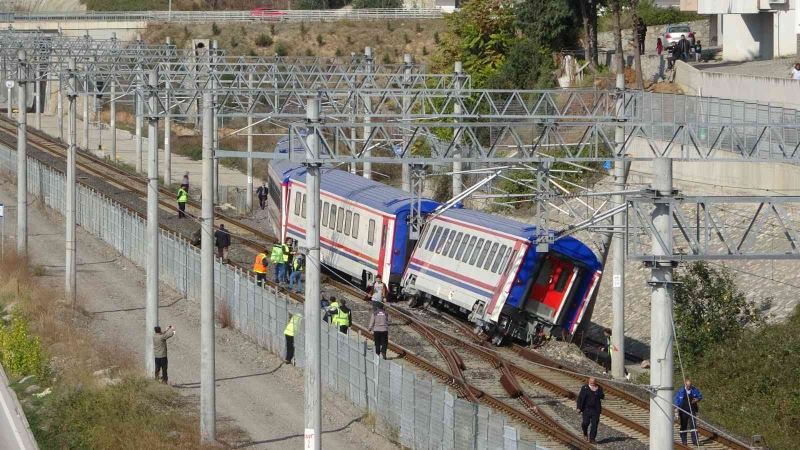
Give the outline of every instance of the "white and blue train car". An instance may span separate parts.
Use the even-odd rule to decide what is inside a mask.
[[[548,328],[559,327],[573,335],[582,320],[600,276],[600,264],[593,252],[578,240],[568,237],[557,240],[547,253],[537,253],[535,247],[536,228],[531,225],[482,212],[466,209],[450,209],[427,222],[422,236],[411,256],[402,281],[402,288],[405,295],[423,296],[449,309],[467,314],[470,320],[492,335],[498,344],[507,336],[528,342],[538,325]]]
[[[381,276],[392,292],[396,292],[414,243],[409,241],[408,218],[411,212],[411,199],[407,192],[337,169],[323,168],[320,189],[321,203],[320,226],[321,260],[324,265],[348,275],[366,287],[373,281],[376,276]],[[306,232],[306,169],[298,164],[274,160],[270,165],[270,184],[279,188],[279,204],[282,240],[290,236],[302,243]],[[435,201],[424,199],[421,203],[422,214],[428,214],[439,205]]]

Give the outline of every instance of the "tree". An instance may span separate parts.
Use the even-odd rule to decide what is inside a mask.
[[[584,45],[586,58],[589,63],[591,69],[596,71],[598,63],[597,40],[597,4],[596,0],[578,0],[584,30],[585,40]]]
[[[758,321],[758,317],[744,295],[736,286],[730,272],[726,269],[711,268],[707,262],[696,262],[689,265],[675,280],[678,284],[674,298],[674,316],[677,339],[683,358],[691,364],[699,360],[710,348],[739,336],[745,326]]]

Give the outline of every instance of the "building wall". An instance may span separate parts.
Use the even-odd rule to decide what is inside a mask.
[[[755,59],[772,58],[772,15],[768,13],[762,14],[723,14],[723,37],[722,41],[723,53],[723,59],[727,61],[747,61]]]

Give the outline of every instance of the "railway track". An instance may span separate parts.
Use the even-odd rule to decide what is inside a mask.
[[[448,332],[425,323],[404,308],[390,306],[390,312],[405,321],[407,326],[434,348],[441,360],[434,362],[394,342],[390,342],[389,349],[399,357],[456,389],[464,398],[496,409],[528,427],[539,444],[551,448],[592,448],[556,409],[570,408],[583,379],[558,363],[517,344],[504,350],[490,347],[465,324],[442,315],[455,332]],[[649,419],[649,402],[601,381],[606,393],[601,423],[647,446]],[[78,172],[98,178],[118,189],[129,191],[146,201],[147,193],[146,178],[131,173],[99,157],[78,150],[76,160]],[[265,232],[219,212],[215,212],[215,223],[224,223],[236,241],[254,253],[268,248],[276,239]],[[28,144],[57,158],[66,159],[66,145],[38,130],[29,130]],[[699,433],[707,439],[704,447],[715,449],[743,449],[748,447],[702,428]],[[172,192],[167,187],[159,187],[159,209],[172,214],[177,213]],[[15,147],[16,125],[0,117],[0,141]],[[326,282],[356,298],[362,298],[364,293],[349,285],[330,279]],[[200,204],[191,200],[187,205],[187,215],[199,218]],[[366,329],[355,324],[352,328],[365,335],[371,335]],[[302,302],[304,297],[289,293],[294,300]],[[687,448],[677,443],[678,448]]]

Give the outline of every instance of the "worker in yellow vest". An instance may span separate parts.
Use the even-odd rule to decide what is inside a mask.
[[[325,311],[324,320],[338,327],[338,317],[337,315],[340,305],[339,301],[334,297],[332,296],[328,305]]]
[[[343,299],[338,302],[339,304],[336,312],[334,318],[334,322],[339,328],[339,332],[346,334],[350,326],[351,322],[351,312],[346,305],[346,301]]]
[[[262,251],[256,255],[253,266],[253,271],[256,275],[257,286],[262,286],[266,280],[268,264],[268,260],[267,256],[266,251]]]
[[[177,196],[178,210],[179,208],[178,214],[178,218],[186,218],[185,212],[186,204],[188,200],[188,192],[182,185],[178,191]]]
[[[299,327],[300,321],[302,317],[300,314],[291,315],[287,324],[284,331],[286,347],[285,362],[290,365],[294,356],[294,337],[296,332],[299,331]]]

